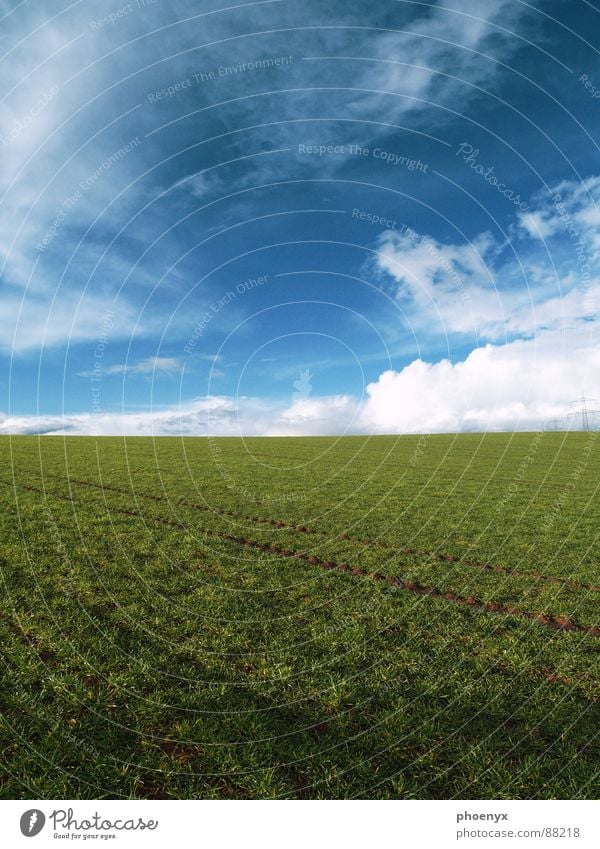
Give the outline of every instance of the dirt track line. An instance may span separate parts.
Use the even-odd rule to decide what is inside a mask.
[[[600,592],[600,586],[567,578],[530,571],[517,570],[487,562],[439,552],[430,552],[409,547],[400,547],[377,540],[367,539],[343,533],[333,538],[327,532],[304,525],[300,525],[268,517],[261,517],[221,508],[214,508],[180,499],[175,502],[200,511],[226,517],[243,519],[256,524],[268,525],[273,528],[293,530],[303,534],[319,536],[330,542],[345,541],[382,549],[427,560],[434,560],[440,563],[451,563],[482,571],[492,572],[518,578],[528,578],[589,591]],[[145,493],[138,493],[109,485],[96,484],[86,480],[53,476],[53,477],[83,486],[151,500],[158,502],[170,502],[169,497]]]
[[[563,616],[552,617],[540,612],[525,611],[513,606],[479,600],[471,596],[462,596],[453,592],[445,592],[435,587],[423,585],[417,582],[406,581],[398,577],[385,575],[377,572],[371,573],[359,567],[353,567],[348,563],[339,563],[285,548],[274,544],[263,543],[243,537],[237,537],[233,535],[225,535],[226,539],[239,545],[286,557],[291,557],[328,570],[338,570],[351,573],[353,575],[387,583],[397,588],[419,595],[442,599],[491,613],[509,615],[525,618],[556,630],[581,632],[596,637],[600,637],[600,627],[580,624]]]
[[[479,600],[472,596],[462,596],[450,591],[445,592],[436,587],[404,580],[396,576],[388,576],[378,572],[369,572],[359,567],[353,567],[347,562],[337,563],[311,554],[286,548],[275,543],[265,543],[248,538],[219,532],[208,529],[202,529],[208,536],[278,556],[293,558],[327,570],[336,570],[346,572],[356,576],[386,583],[398,589],[410,592],[417,595],[441,599],[489,613],[513,616],[526,619],[556,630],[577,632],[600,638],[600,626],[592,626],[578,623],[566,617],[560,616],[552,617],[540,612],[525,611],[512,605],[503,605],[495,602]],[[161,517],[147,516],[138,511],[112,507],[112,511],[126,516],[155,521],[162,524],[183,529],[189,528],[186,524]],[[67,496],[50,496],[56,499],[74,504],[81,503],[94,506],[84,499],[77,500]],[[44,490],[28,485],[22,485],[23,489],[46,495]]]

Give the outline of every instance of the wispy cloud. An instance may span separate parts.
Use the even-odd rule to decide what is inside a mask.
[[[591,175],[579,181],[565,180],[539,193],[534,197],[531,212],[519,214],[519,224],[523,234],[531,238],[544,242],[567,236],[575,248],[589,255],[589,260],[597,264],[600,258],[600,175]]]
[[[102,375],[152,376],[171,375],[181,372],[183,365],[183,361],[179,358],[154,356],[135,361],[128,363],[114,364],[105,366],[102,370]],[[91,371],[78,372],[78,376],[87,377],[92,377],[95,373]]]
[[[80,294],[72,290],[61,290],[51,295],[38,292],[34,288],[24,293],[9,291],[3,294],[0,312],[0,349],[17,354],[70,343],[85,342],[94,345],[105,330],[105,317],[110,315],[110,333],[112,338],[126,338],[135,332],[136,325],[139,333],[144,325],[138,321],[135,309],[123,299],[116,304],[113,298],[91,292]]]
[[[521,254],[511,251],[484,232],[464,244],[443,243],[427,234],[420,234],[409,228],[385,231],[378,239],[376,255],[368,267],[394,281],[393,292],[406,310],[415,328],[429,328],[438,335],[467,334],[482,340],[497,340],[518,335],[531,336],[542,330],[571,328],[579,322],[588,323],[597,319],[600,289],[600,218],[594,197],[600,185],[600,179],[592,177],[579,184],[565,181],[549,193],[537,197],[535,206],[527,213],[517,213],[511,228],[520,238]],[[539,240],[552,239],[552,252],[539,253]]]
[[[99,2],[53,10],[20,4],[12,10],[0,1],[5,27],[0,37],[4,89],[0,104],[0,205],[5,223],[0,238],[0,346],[4,354],[18,355],[85,345],[73,358],[84,377],[98,376],[92,351],[105,334],[110,339],[101,375],[136,379],[135,392],[156,377],[166,380],[191,367],[220,378],[248,354],[238,340],[251,335],[246,311],[274,304],[286,284],[264,287],[222,309],[210,306],[238,283],[237,267],[256,260],[284,265],[297,247],[268,260],[262,246],[283,236],[294,247],[314,233],[289,232],[276,216],[300,205],[316,183],[333,196],[332,182],[371,178],[370,168],[392,167],[350,156],[300,154],[299,143],[373,145],[385,143],[402,155],[447,148],[444,137],[459,117],[496,93],[508,77],[527,81],[511,60],[524,45],[530,58],[543,56],[543,43],[535,37],[544,0],[528,4],[505,0],[392,3],[374,9],[372,2],[261,3],[214,11],[190,0],[139,8],[100,28],[92,23],[107,14]],[[479,226],[468,243],[421,224],[422,233],[395,227],[369,242],[379,252],[366,271],[398,305],[420,344],[460,337],[461,353],[455,361],[427,355],[385,372],[366,384],[364,401],[345,391],[316,398],[307,377],[294,397],[270,402],[259,396],[265,389],[256,377],[251,398],[213,395],[159,410],[30,417],[4,415],[2,432],[299,434],[528,425],[563,408],[575,388],[596,393],[596,355],[587,334],[596,327],[600,280],[600,177],[571,182],[560,173],[549,192],[535,194],[526,213],[509,210],[508,243]],[[134,336],[148,344],[134,350],[168,352],[126,361],[126,345]],[[211,353],[238,322],[241,328],[226,357]],[[198,326],[203,354],[178,355]],[[270,182],[297,188],[285,201],[260,186]],[[394,186],[417,176],[396,168]],[[316,236],[326,241],[330,234],[316,218]],[[254,325],[267,335],[273,330],[263,316]],[[316,371],[320,348],[302,367]],[[285,52],[290,62],[264,62]],[[285,350],[278,364],[281,375],[287,368]],[[104,403],[115,401],[109,383]],[[112,314],[108,332],[102,318]]]

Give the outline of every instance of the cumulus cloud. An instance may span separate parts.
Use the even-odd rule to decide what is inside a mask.
[[[598,395],[600,354],[595,342],[600,292],[600,265],[595,247],[600,234],[595,198],[600,188],[600,180],[593,176],[579,184],[565,180],[547,193],[537,195],[530,211],[517,217],[521,237],[528,241],[520,258],[527,285],[514,280],[514,269],[488,234],[482,234],[466,245],[445,244],[413,232],[388,231],[381,236],[375,267],[392,281],[395,296],[402,304],[413,326],[423,333],[474,334],[478,339],[498,343],[476,348],[459,362],[416,360],[399,371],[387,371],[367,387],[368,398],[361,411],[362,428],[379,432],[406,432],[536,428],[550,419],[567,417],[573,396],[581,392]],[[543,238],[554,239],[552,257],[528,252],[528,244]]]
[[[556,233],[560,231],[560,221],[555,209],[550,210],[538,210],[525,212],[521,214],[519,224],[526,235],[532,238],[536,238],[541,240],[545,240]]]
[[[227,14],[201,16],[196,2],[181,0],[177,15],[197,18],[180,25],[167,7],[155,6],[152,18],[131,14],[118,24],[92,33],[90,20],[104,13],[100,5],[69,7],[58,21],[33,6],[5,19],[6,40],[16,47],[5,63],[6,93],[0,113],[6,136],[0,173],[6,227],[0,237],[0,260],[3,264],[0,345],[13,353],[86,341],[92,348],[102,331],[102,318],[117,291],[124,292],[109,333],[112,339],[161,333],[170,289],[163,285],[156,310],[160,324],[153,322],[152,305],[140,309],[160,266],[155,255],[142,259],[154,236],[160,236],[166,257],[186,255],[170,229],[184,197],[190,206],[282,174],[282,161],[288,180],[300,172],[323,178],[348,165],[342,158],[271,157],[270,148],[297,148],[298,133],[317,133],[319,143],[344,140],[346,131],[354,143],[369,144],[382,134],[382,122],[432,127],[432,102],[451,109],[490,86],[527,34],[535,6],[504,0],[445,0],[437,4],[395,4],[372,15],[372,3],[331,3],[326,13],[337,25],[305,28],[306,19],[323,20],[322,3],[250,5]],[[579,182],[564,181],[536,197],[510,230],[525,253],[536,243],[535,262],[526,254],[520,281],[504,257],[505,247],[483,232],[469,244],[447,243],[406,231],[389,231],[380,237],[375,271],[387,280],[419,338],[463,333],[494,343],[477,348],[457,362],[416,360],[369,383],[364,401],[347,395],[301,398],[290,405],[253,398],[210,396],[168,409],[39,417],[4,415],[0,432],[104,434],[300,434],[528,427],[548,416],[563,415],[567,402],[582,389],[595,394],[597,357],[586,335],[600,292],[599,176]],[[257,74],[233,75],[218,83],[223,102],[215,119],[215,85],[198,83],[190,92],[190,100],[164,97],[150,107],[146,93],[199,71],[282,52],[279,28],[286,33],[285,45],[297,58],[276,77]],[[163,156],[169,133],[194,138],[196,126],[205,134],[223,131],[223,156],[238,164],[216,168],[212,154],[187,161],[182,172],[168,169],[142,190],[135,179]],[[175,357],[152,357],[105,366],[103,375],[175,375],[182,365]],[[121,156],[64,211],[75,190],[138,132],[145,137],[131,155]],[[539,241],[560,239],[579,253],[569,269],[559,250],[553,253],[553,265],[539,260]],[[37,257],[35,247],[62,214],[55,237]],[[120,229],[143,206],[134,234]],[[151,22],[165,25],[158,38],[143,36]],[[146,199],[160,196],[162,209],[145,213]],[[168,69],[162,64],[165,44],[175,48]],[[102,97],[118,80],[119,97]],[[521,333],[527,341],[498,344]],[[78,239],[93,225],[82,251]],[[103,61],[104,51],[115,49],[114,60]],[[257,103],[263,128],[245,131],[257,123]],[[197,53],[200,33],[206,50]],[[39,273],[29,280],[37,259]],[[570,350],[563,348],[568,330]]]
[[[400,371],[387,371],[367,387],[368,398],[362,409],[361,423],[364,430],[378,432],[424,432],[478,430],[525,430],[542,426],[552,419],[568,416],[570,404],[581,390],[591,394],[600,394],[600,352],[587,334],[567,337],[559,332],[546,332],[531,340],[520,340],[503,345],[488,344],[471,352],[463,361],[452,363],[446,359],[432,364],[417,359]]]
[[[571,403],[581,391],[600,397],[600,351],[589,334],[582,331],[568,335],[555,331],[547,331],[530,340],[519,340],[502,345],[488,344],[471,352],[462,361],[454,362],[445,359],[430,363],[418,358],[400,370],[387,370],[367,386],[364,400],[345,395],[305,398],[288,405],[258,398],[217,396],[204,397],[179,407],[134,413],[90,413],[46,417],[0,417],[0,433],[57,433],[87,435],[241,435],[294,436],[328,434],[453,432],[481,430],[529,430],[543,427],[557,417],[566,426],[574,423],[567,417],[572,410]]]
[[[277,412],[264,433],[269,436],[278,435],[330,435],[348,433],[356,433],[360,428],[359,419],[361,407],[358,401],[349,395],[341,395],[321,398],[311,398],[298,400],[289,407]]]

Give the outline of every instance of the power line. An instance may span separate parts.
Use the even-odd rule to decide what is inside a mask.
[[[596,415],[600,414],[600,409],[589,409],[588,404],[593,403],[597,404],[599,402],[594,398],[587,398],[582,394],[580,398],[570,402],[571,406],[576,404],[580,405],[580,409],[569,414],[569,418],[574,418],[581,417],[582,431],[590,431],[590,415]]]

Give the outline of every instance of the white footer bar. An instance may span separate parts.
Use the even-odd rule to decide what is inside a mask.
[[[459,847],[474,849],[485,847],[520,849],[551,847],[558,849],[598,849],[600,845],[600,803],[591,801],[246,801],[25,801],[0,801],[0,845],[4,848],[78,845],[128,847],[208,847],[216,849],[259,846],[263,849],[388,849],[409,849]]]

